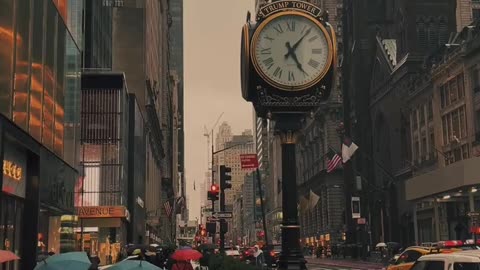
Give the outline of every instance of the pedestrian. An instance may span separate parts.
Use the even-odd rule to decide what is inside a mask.
[[[262,270],[265,262],[265,260],[263,252],[258,245],[255,245],[254,247],[255,251],[254,255],[256,264],[256,266],[261,268]]]
[[[173,265],[172,270],[194,270],[191,263],[187,261],[178,261],[174,264]]]

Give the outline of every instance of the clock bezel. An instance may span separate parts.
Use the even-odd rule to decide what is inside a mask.
[[[278,89],[288,91],[302,91],[310,88],[319,83],[325,76],[328,72],[332,64],[333,56],[333,46],[332,41],[328,32],[324,25],[319,21],[313,17],[309,15],[302,12],[296,11],[283,11],[274,14],[268,17],[260,23],[258,27],[254,33],[252,39],[250,46],[250,55],[251,61],[257,73],[263,80],[272,86]],[[314,79],[306,84],[294,86],[287,85],[279,83],[271,79],[269,75],[264,73],[257,61],[256,56],[256,52],[255,48],[260,34],[267,25],[273,20],[283,16],[293,16],[301,16],[313,22],[316,26],[320,28],[326,39],[328,46],[328,50],[327,63],[321,73]]]

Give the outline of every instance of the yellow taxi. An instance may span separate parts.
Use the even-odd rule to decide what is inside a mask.
[[[428,254],[445,253],[449,253],[463,250],[461,248],[465,244],[461,241],[454,240],[452,241],[443,241],[436,243],[431,243],[425,244],[421,246],[413,246],[409,247],[402,252],[395,261],[388,266],[386,270],[410,270],[416,261],[421,257]]]

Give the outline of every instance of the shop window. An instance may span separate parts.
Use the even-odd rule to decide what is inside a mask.
[[[23,202],[20,200],[13,197],[7,196],[3,196],[0,202],[0,249],[10,251],[21,257],[22,244],[23,218]],[[0,270],[20,270],[18,260],[13,262],[7,263],[0,265]]]

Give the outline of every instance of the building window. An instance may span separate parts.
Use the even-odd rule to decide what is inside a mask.
[[[432,120],[433,116],[433,105],[432,101],[429,101],[428,104],[428,120]]]
[[[476,20],[480,18],[480,9],[472,9],[473,20]],[[480,1],[476,0],[474,1],[471,2],[480,2]]]
[[[460,74],[457,78],[458,91],[458,95],[459,99],[463,99],[465,95],[464,88],[464,78],[463,74]]]
[[[420,127],[419,127],[421,130],[423,126],[424,128],[425,122],[425,117],[424,110],[424,106],[422,106],[424,105],[420,106],[418,110],[419,114],[419,121]]]
[[[413,131],[417,130],[418,128],[418,124],[417,111],[416,108],[413,112],[412,119],[412,125]]]
[[[445,95],[444,88],[442,85],[440,88],[441,107],[442,108],[444,108],[446,106]]]
[[[430,135],[430,153],[432,157],[436,157],[436,153],[435,138],[434,133],[435,132],[431,131],[429,137]]]
[[[426,159],[427,147],[427,143],[425,135],[423,138],[422,136],[421,153],[421,160],[425,160]]]
[[[414,148],[414,159],[418,161],[420,160],[419,155],[419,143],[416,139],[415,141]]]
[[[480,110],[477,110],[475,113],[475,132],[476,130],[475,134],[476,140],[478,142],[480,142]]]
[[[426,32],[424,19],[423,18],[418,21],[417,22],[417,38],[419,45],[419,46],[421,49],[425,49],[427,44]]]
[[[475,68],[476,69],[472,69],[470,73],[471,79],[471,83],[473,92],[475,93],[480,92],[480,82],[479,73],[479,69]]]
[[[462,149],[462,158],[465,159],[469,158],[469,149],[468,144],[464,144],[466,145],[463,145],[461,149]]]

